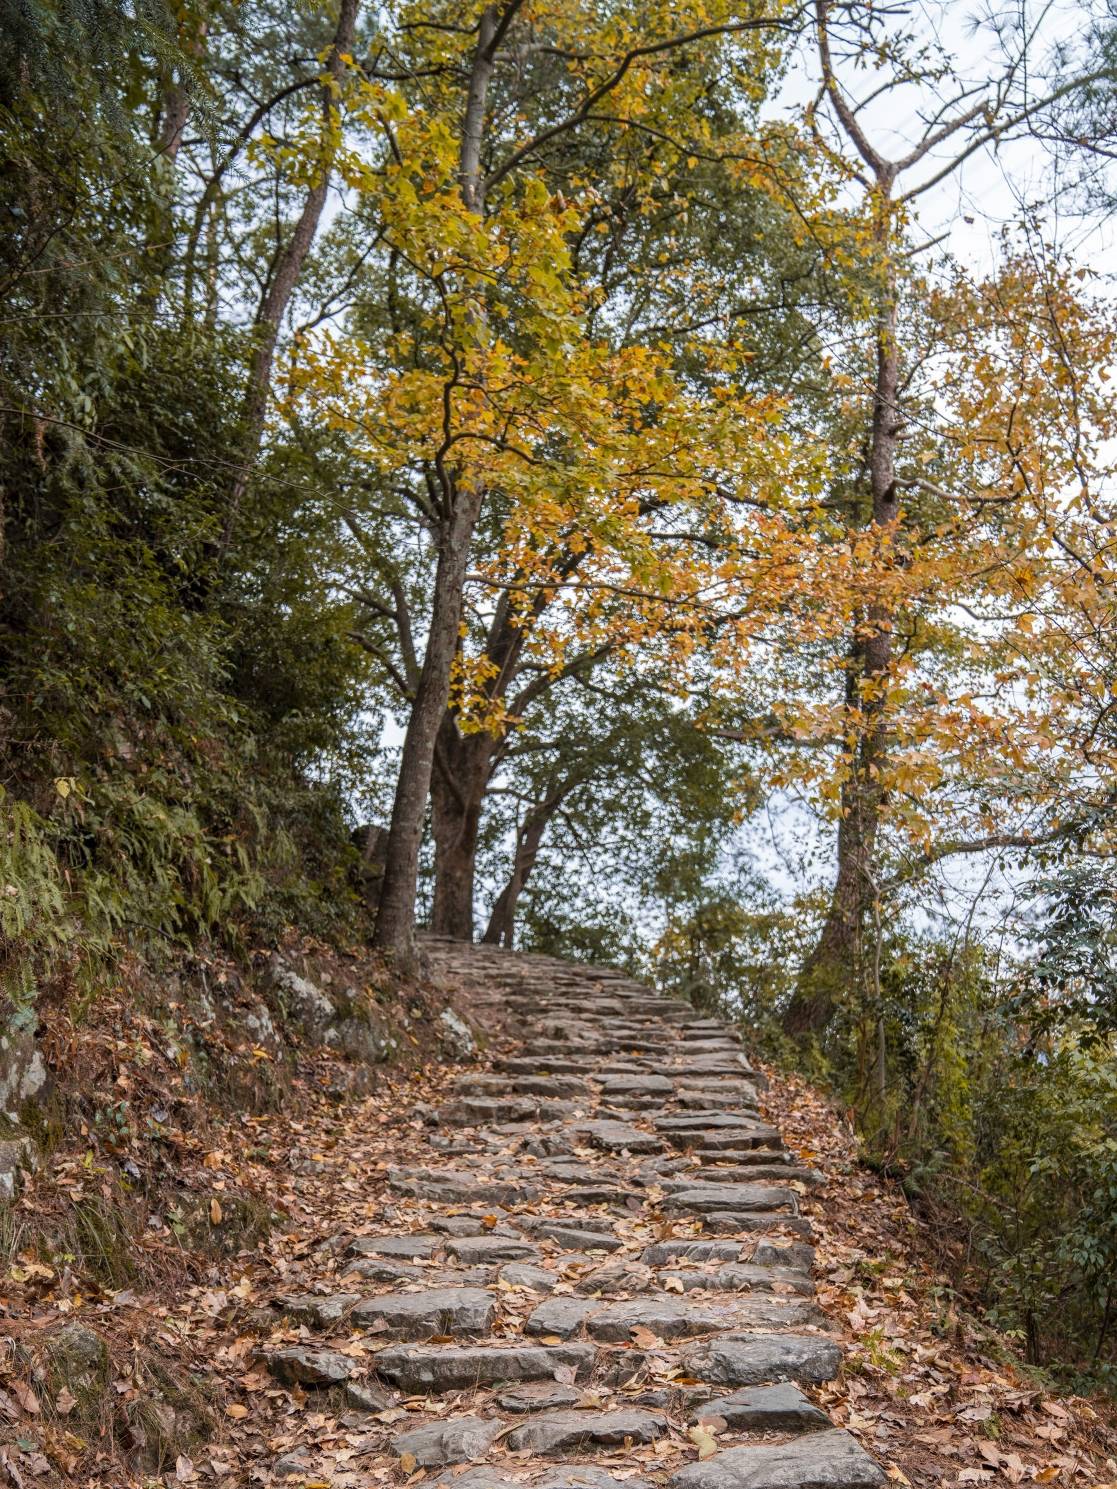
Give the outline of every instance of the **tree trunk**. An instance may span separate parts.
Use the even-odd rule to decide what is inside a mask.
[[[479,515],[483,492],[458,492],[450,521],[443,523],[435,578],[430,628],[422,667],[406,731],[386,851],[385,870],[373,944],[390,955],[399,970],[410,976],[417,968],[414,940],[416,887],[426,805],[430,791],[436,738],[448,703],[452,663],[458,644],[464,585],[474,527]]]
[[[514,919],[519,899],[537,860],[538,853],[546,827],[563,802],[585,779],[585,772],[578,771],[559,784],[543,799],[530,808],[518,830],[512,871],[508,880],[494,904],[483,940],[487,944],[501,944],[510,948],[513,941]]]
[[[488,732],[463,736],[458,729],[452,709],[444,714],[437,741],[431,787],[432,823],[435,853],[435,882],[431,929],[438,935],[471,942],[474,934],[473,907],[476,850],[483,803],[491,772],[497,740]]]
[[[890,605],[872,597],[851,646],[846,695],[847,709],[858,711],[860,739],[848,778],[843,785],[837,847],[837,871],[830,904],[818,941],[805,960],[784,1017],[784,1029],[794,1037],[823,1034],[850,983],[860,952],[864,912],[873,892],[872,860],[884,797],[879,778],[887,757],[887,725],[883,687],[862,687],[883,679],[891,664],[894,615]],[[868,466],[872,524],[885,544],[896,540],[900,496],[895,483],[900,420],[899,409],[900,368],[896,277],[888,258],[893,172],[889,166],[878,170],[878,246],[883,255],[884,279],[875,331],[876,371]]]
[[[322,90],[323,152],[319,174],[309,188],[301,213],[287,242],[279,252],[271,279],[258,308],[243,412],[244,430],[240,464],[231,489],[222,547],[227,551],[262,441],[275,354],[280,329],[307,256],[313,244],[328,195],[333,165],[336,99],[333,86],[341,79],[345,66],[343,56],[352,51],[360,0],[340,0],[338,20],[325,69],[330,81]]]
[[[547,811],[541,806],[528,813],[517,834],[517,841],[512,871],[508,880],[495,901],[483,939],[484,944],[502,945],[511,949],[513,941],[515,915],[519,900],[535,863],[547,823],[553,811]]]

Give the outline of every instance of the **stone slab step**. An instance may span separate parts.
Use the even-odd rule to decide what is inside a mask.
[[[714,1421],[719,1419],[734,1431],[795,1433],[830,1429],[832,1425],[827,1415],[811,1402],[797,1386],[790,1383],[781,1383],[776,1385],[748,1387],[727,1396],[714,1398],[692,1409],[689,1416],[691,1422]]]
[[[683,1351],[682,1364],[689,1374],[710,1384],[733,1386],[757,1385],[785,1381],[820,1384],[834,1377],[840,1366],[843,1351],[834,1342],[818,1336],[787,1333],[753,1334],[726,1334],[690,1345]]]
[[[351,1318],[354,1325],[364,1330],[403,1340],[427,1339],[434,1335],[476,1336],[488,1333],[494,1320],[495,1296],[482,1288],[446,1288],[407,1293],[391,1293],[363,1300],[352,1310]]]
[[[786,1443],[736,1447],[723,1450],[707,1460],[686,1466],[671,1478],[671,1489],[879,1489],[888,1482],[882,1470],[847,1431],[833,1429],[800,1437]]]
[[[561,1379],[562,1375],[571,1374],[573,1379],[585,1378],[594,1366],[595,1350],[592,1344],[575,1342],[557,1345],[516,1345],[508,1347],[489,1345],[446,1346],[430,1345],[389,1346],[375,1357],[377,1372],[406,1392],[413,1394],[467,1389],[504,1383]]]
[[[508,1435],[508,1446],[513,1451],[527,1450],[543,1455],[550,1455],[583,1450],[593,1446],[618,1446],[650,1443],[667,1431],[667,1420],[661,1413],[636,1409],[601,1411],[573,1409],[545,1412],[532,1416]]]

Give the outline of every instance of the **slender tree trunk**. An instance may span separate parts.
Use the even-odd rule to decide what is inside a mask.
[[[486,944],[512,945],[515,914],[519,900],[537,860],[539,849],[547,826],[563,802],[585,779],[584,773],[577,772],[559,784],[542,800],[529,809],[518,829],[512,870],[508,880],[495,901],[483,939]]]
[[[847,708],[860,714],[860,740],[849,776],[843,784],[837,846],[837,871],[830,904],[818,941],[805,959],[795,992],[784,1014],[785,1031],[796,1037],[823,1033],[844,993],[850,988],[860,954],[864,914],[872,888],[872,862],[883,799],[880,779],[888,747],[883,689],[871,685],[885,676],[891,663],[894,616],[890,605],[871,597],[851,646],[846,695]],[[884,277],[875,334],[876,370],[868,465],[872,523],[885,543],[895,541],[899,512],[899,496],[894,479],[901,421],[899,414],[900,367],[896,276],[887,258],[893,176],[886,166],[878,171],[878,244],[883,256]]]
[[[418,967],[414,941],[416,885],[427,800],[430,793],[436,738],[448,703],[452,663],[458,645],[464,585],[473,531],[480,509],[483,492],[458,492],[451,519],[442,526],[436,570],[430,628],[423,662],[405,736],[386,851],[385,872],[372,944],[389,954],[399,970],[408,976]]]
[[[520,898],[535,864],[547,823],[552,813],[540,807],[528,813],[518,832],[512,871],[508,880],[495,901],[483,939],[484,943],[511,947],[513,943],[515,915]]]
[[[484,797],[489,782],[497,740],[488,732],[461,736],[452,710],[446,711],[439,730],[431,786],[432,824],[435,855],[435,883],[431,927],[437,935],[470,942],[474,934],[473,909],[476,852]]]
[[[440,460],[438,474],[442,489],[443,516],[438,535],[438,554],[430,629],[420,677],[406,731],[388,841],[385,875],[373,941],[406,976],[415,973],[418,963],[414,937],[418,866],[427,800],[430,793],[436,742],[449,701],[451,670],[459,639],[464,587],[473,535],[485,495],[481,488],[459,486]],[[482,12],[468,87],[461,136],[459,180],[462,199],[468,212],[485,213],[482,155],[488,96],[498,42],[518,3],[512,0],[500,25],[493,5]],[[484,311],[477,307],[479,323]]]
[[[326,66],[329,82],[322,89],[323,149],[319,172],[309,188],[300,214],[289,238],[280,251],[269,283],[257,311],[254,341],[243,410],[244,429],[240,463],[230,495],[222,549],[229,546],[247,487],[257,459],[264,430],[273,366],[280,328],[315,237],[329,192],[335,148],[336,100],[332,86],[341,79],[345,65],[343,56],[352,51],[360,0],[340,0],[337,24]]]

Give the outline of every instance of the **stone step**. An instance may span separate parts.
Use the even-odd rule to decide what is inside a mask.
[[[514,1429],[507,1438],[508,1446],[513,1452],[530,1451],[544,1456],[584,1450],[595,1445],[611,1447],[648,1444],[667,1431],[667,1420],[661,1413],[630,1408],[623,1410],[555,1410],[533,1415],[521,1426]]]
[[[694,1423],[721,1420],[733,1431],[794,1433],[828,1430],[832,1425],[827,1415],[811,1402],[797,1386],[788,1383],[767,1386],[747,1387],[728,1396],[716,1397],[692,1409],[688,1419]]]
[[[519,1382],[586,1378],[592,1369],[595,1357],[594,1345],[588,1343],[574,1342],[555,1345],[534,1344],[445,1346],[433,1345],[390,1346],[376,1355],[376,1372],[408,1394],[437,1393]]]
[[[390,1168],[388,1172],[389,1187],[398,1194],[445,1204],[466,1204],[485,1203],[504,1206],[526,1203],[538,1197],[538,1191],[528,1186],[462,1170],[443,1170]]]
[[[363,1330],[402,1340],[422,1340],[436,1335],[475,1336],[487,1334],[492,1326],[495,1310],[495,1297],[484,1289],[462,1287],[426,1290],[410,1293],[390,1293],[363,1300],[352,1310],[350,1317],[353,1324]]]
[[[879,1489],[888,1482],[883,1471],[847,1431],[832,1429],[797,1438],[785,1443],[734,1447],[722,1450],[703,1462],[689,1464],[671,1478],[671,1489]]]
[[[782,1333],[728,1333],[690,1345],[683,1352],[681,1363],[688,1373],[710,1384],[732,1386],[765,1384],[786,1380],[819,1385],[836,1376],[843,1353],[835,1343],[819,1336]]]

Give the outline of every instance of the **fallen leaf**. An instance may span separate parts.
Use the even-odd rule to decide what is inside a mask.
[[[400,1468],[405,1475],[409,1475],[414,1472],[417,1466],[417,1459],[415,1455],[409,1452],[404,1452],[400,1457]]]
[[[62,1416],[68,1415],[77,1404],[76,1399],[67,1387],[63,1386],[56,1395],[54,1403],[56,1412]]]
[[[11,1388],[12,1392],[23,1409],[30,1414],[37,1415],[40,1411],[40,1404],[36,1395],[29,1385],[21,1381],[13,1381]]]
[[[715,1437],[708,1424],[703,1421],[687,1429],[687,1436],[698,1449],[698,1456],[700,1461],[707,1459],[715,1454],[717,1450],[717,1443]]]
[[[223,1215],[222,1209],[217,1198],[213,1197],[210,1202],[209,1209],[210,1218],[213,1225],[218,1225],[222,1222]]]
[[[234,1420],[241,1420],[248,1416],[249,1412],[247,1407],[239,1403],[233,1403],[226,1407],[226,1415]]]

